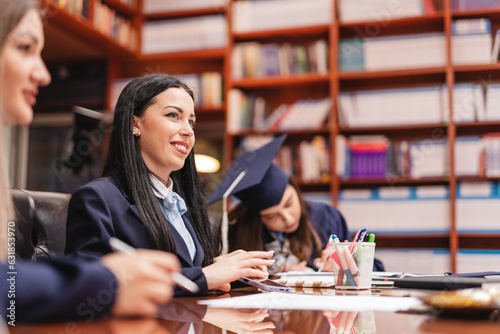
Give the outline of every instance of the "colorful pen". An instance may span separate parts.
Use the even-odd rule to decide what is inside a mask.
[[[341,263],[342,270],[344,271],[348,281],[349,285],[354,286],[356,285],[354,281],[351,273],[348,266],[344,255],[339,247],[341,247],[337,244],[340,244],[339,240],[337,236],[334,236],[333,241],[334,244],[336,249],[336,253],[337,253]]]
[[[375,240],[375,235],[376,234],[370,233],[368,238],[368,242],[374,242]]]

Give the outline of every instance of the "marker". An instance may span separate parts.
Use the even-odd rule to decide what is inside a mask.
[[[333,241],[333,235],[330,235],[329,239],[325,248],[325,250],[330,250],[330,246]],[[322,272],[324,264],[323,262],[319,264],[318,268],[318,272]],[[330,255],[332,255],[331,253]]]
[[[196,293],[199,292],[199,287],[193,282],[181,274],[177,272],[172,272],[171,276],[173,281],[179,286],[184,289],[192,293]],[[130,256],[134,255],[136,251],[133,247],[118,239],[114,237],[110,237],[109,243],[112,249]]]
[[[372,242],[372,244],[375,240],[375,234],[371,233],[370,235],[369,233],[368,242]]]
[[[333,242],[334,244],[336,249],[336,253],[338,254],[341,264],[341,266],[347,278],[349,285],[354,286],[356,285],[353,278],[348,266],[344,255],[338,245],[340,243],[338,237],[334,235]]]

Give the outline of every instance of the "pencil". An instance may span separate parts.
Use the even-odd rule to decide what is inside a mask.
[[[184,289],[192,293],[196,293],[199,292],[199,287],[193,282],[181,274],[177,272],[172,272],[171,276],[173,281],[179,286]],[[132,255],[136,252],[135,248],[134,248],[122,241],[114,237],[110,237],[109,243],[113,250],[123,253],[127,255]]]

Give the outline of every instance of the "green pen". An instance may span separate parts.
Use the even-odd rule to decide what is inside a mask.
[[[370,233],[368,238],[368,242],[369,242],[373,243],[375,240],[375,234],[371,233]]]

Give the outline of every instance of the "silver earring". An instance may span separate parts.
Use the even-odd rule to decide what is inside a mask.
[[[134,130],[133,133],[133,135],[138,136],[136,137],[141,136],[141,131],[139,130]]]

